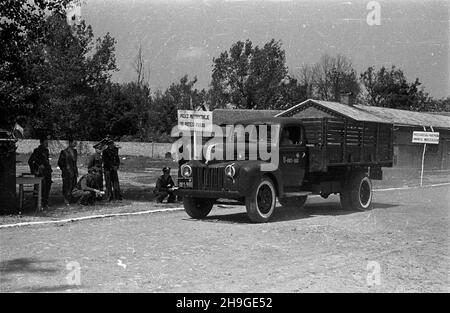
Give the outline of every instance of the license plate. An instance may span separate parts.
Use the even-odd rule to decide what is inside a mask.
[[[180,179],[179,178],[178,183],[179,188],[192,188],[193,186],[193,184],[192,179]]]

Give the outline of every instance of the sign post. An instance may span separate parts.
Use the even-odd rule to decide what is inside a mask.
[[[203,132],[212,132],[212,111],[205,111],[183,110],[178,110],[178,127],[182,130],[187,130],[193,133],[193,142],[194,146],[193,151],[193,159],[196,160],[198,156],[198,136],[201,136]]]
[[[434,132],[433,128],[431,127],[432,132],[427,132],[425,127],[424,126],[424,131],[414,131],[413,134],[412,139],[412,143],[422,143],[423,145],[423,149],[421,165],[421,170],[420,185],[422,188],[423,184],[424,162],[424,161],[426,149],[427,144],[439,144],[439,132]]]

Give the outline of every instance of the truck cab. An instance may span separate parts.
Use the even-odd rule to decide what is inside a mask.
[[[332,193],[340,193],[342,206],[351,209],[370,209],[372,199],[372,187],[370,177],[370,170],[372,166],[372,178],[379,179],[379,164],[371,162],[356,162],[352,161],[342,164],[333,164],[317,166],[317,158],[322,158],[322,163],[333,158],[327,158],[326,147],[314,137],[310,143],[304,121],[296,118],[268,118],[264,119],[244,121],[236,123],[231,131],[222,142],[215,140],[207,150],[215,152],[201,160],[191,160],[181,166],[178,182],[178,193],[183,195],[183,205],[188,215],[197,219],[207,217],[217,199],[234,199],[245,204],[248,216],[252,222],[268,222],[274,211],[277,197],[282,206],[302,207],[310,194],[318,194],[325,198]],[[322,138],[326,135],[318,133],[314,135]],[[349,189],[357,189],[356,194]]]

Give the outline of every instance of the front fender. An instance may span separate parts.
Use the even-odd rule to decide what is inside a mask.
[[[238,179],[239,193],[245,196],[250,196],[256,183],[256,182],[260,180],[263,176],[267,176],[272,179],[275,185],[278,194],[282,193],[281,174],[278,168],[274,170],[270,171],[265,171],[261,170],[261,165],[265,163],[261,161],[246,161],[242,162],[239,162],[235,165],[238,165]]]

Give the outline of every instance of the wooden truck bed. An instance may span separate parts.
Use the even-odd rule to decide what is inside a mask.
[[[307,145],[309,149],[310,172],[322,172],[327,171],[329,166],[347,166],[351,165],[360,166],[370,166],[377,165],[387,167],[392,167],[393,159],[393,128],[391,124],[378,123],[374,122],[361,122],[328,118],[307,118],[309,119],[300,119],[306,131]]]

